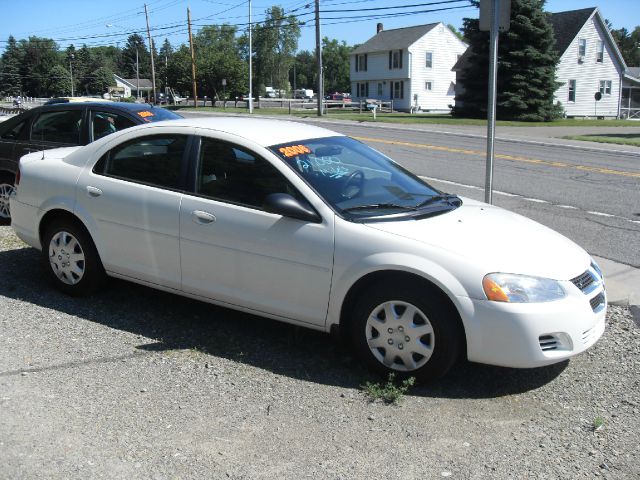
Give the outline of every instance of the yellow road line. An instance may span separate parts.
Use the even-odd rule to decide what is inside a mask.
[[[564,162],[551,161],[511,155],[495,154],[495,158],[512,161],[522,162],[562,168],[574,169],[605,174],[612,175],[640,178],[640,172],[630,172],[597,167],[564,163]],[[365,142],[370,142],[379,143],[425,149],[485,157],[487,152],[482,151],[441,146],[415,143],[356,136],[355,139]]]

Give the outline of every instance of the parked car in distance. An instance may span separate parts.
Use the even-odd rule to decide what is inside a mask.
[[[297,99],[311,99],[314,97],[314,93],[312,89],[298,89],[294,91],[294,98]]]
[[[111,102],[107,101],[76,101],[71,97],[65,97],[66,101],[56,102],[31,109],[0,123],[0,222],[6,223],[10,217],[9,204],[9,197],[12,191],[19,158],[28,153],[47,149],[87,144],[106,135],[135,125],[163,120],[183,118],[177,113],[143,104]]]
[[[382,373],[430,380],[444,375],[462,355],[475,362],[512,367],[538,367],[563,361],[591,347],[604,332],[607,300],[601,271],[586,252],[570,240],[536,222],[497,207],[439,191],[377,151],[349,137],[315,126],[273,120],[217,117],[156,123],[124,130],[83,147],[52,150],[30,154],[20,160],[19,182],[11,199],[12,226],[19,238],[41,251],[48,278],[61,291],[75,296],[99,290],[108,275],[216,304],[327,332],[337,329],[346,334],[362,362]]]

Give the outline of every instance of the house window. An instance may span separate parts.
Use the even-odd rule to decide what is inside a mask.
[[[611,95],[612,87],[612,81],[608,80],[604,80],[606,81],[600,81],[599,84],[599,91],[602,95],[606,95],[610,96]]]
[[[357,96],[360,97],[365,97],[369,95],[368,88],[368,83],[364,82],[366,83],[357,83]]]
[[[389,51],[389,69],[402,69],[402,50],[392,50],[394,51]]]
[[[601,63],[603,63],[604,55],[604,43],[601,39],[598,43],[596,55],[596,62]]]
[[[433,66],[433,52],[426,52],[426,62],[425,64],[426,68],[432,68]]]
[[[586,39],[582,38],[578,40],[578,56],[581,57],[585,57],[586,55]]]
[[[425,90],[430,91],[432,91],[433,83],[432,81],[426,81],[425,84]]]
[[[392,99],[403,99],[404,97],[404,82],[402,81],[394,81],[396,82],[391,82],[391,94]]]
[[[571,102],[575,102],[576,96],[576,80],[569,80],[568,85],[568,101]]]
[[[377,95],[379,98],[383,96],[383,84],[379,82],[377,85]]]
[[[367,54],[356,55],[356,72],[361,71],[367,71]]]

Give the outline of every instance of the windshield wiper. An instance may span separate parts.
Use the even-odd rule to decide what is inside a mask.
[[[346,212],[350,212],[362,210],[389,209],[410,210],[414,210],[416,207],[406,206],[400,205],[392,203],[379,203],[377,204],[359,205],[351,207],[346,208],[342,211]]]
[[[451,194],[438,194],[440,195],[435,195],[413,207],[414,209],[418,209],[436,202],[442,201],[459,200],[458,196]]]

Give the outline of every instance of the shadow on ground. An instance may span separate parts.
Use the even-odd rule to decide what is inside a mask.
[[[127,282],[115,280],[110,281],[103,292],[87,298],[65,297],[47,284],[42,273],[39,251],[29,248],[0,251],[0,295],[41,306],[90,321],[145,337],[136,348],[139,353],[155,354],[172,350],[195,349],[210,355],[240,362],[278,374],[312,382],[357,389],[367,381],[378,380],[363,369],[351,356],[347,348],[328,335],[318,332],[184,298]],[[487,366],[465,362],[461,363],[442,380],[413,388],[411,395],[442,398],[489,398],[520,393],[538,388],[553,380],[566,368],[568,362],[545,368],[522,370]]]

